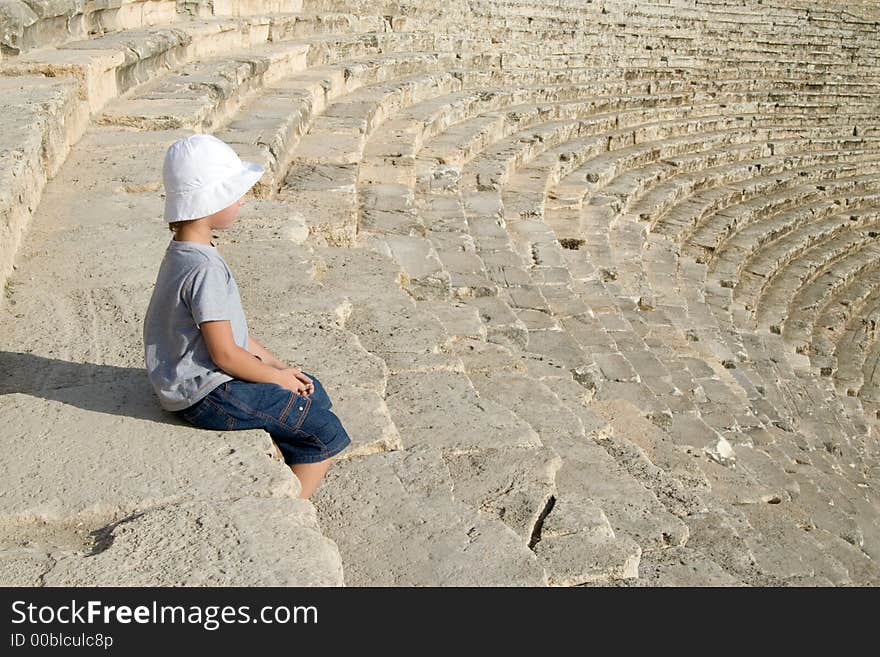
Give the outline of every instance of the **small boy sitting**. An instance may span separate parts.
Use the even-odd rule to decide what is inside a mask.
[[[166,152],[163,168],[165,194],[164,218],[174,234],[164,254],[144,321],[143,334],[147,374],[161,406],[196,426],[214,430],[265,429],[302,485],[300,497],[307,499],[317,487],[334,457],[351,443],[338,417],[330,410],[332,403],[318,379],[277,359],[249,333],[236,282],[231,271],[211,239],[212,231],[232,225],[247,193],[265,171],[260,165],[241,161],[231,146],[209,134],[194,134],[173,143]]]

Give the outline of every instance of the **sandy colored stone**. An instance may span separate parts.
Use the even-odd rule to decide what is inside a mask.
[[[61,557],[43,579],[46,586],[340,586],[344,583],[340,556],[335,544],[320,534],[313,506],[308,501],[286,498],[263,498],[243,497],[219,505],[207,499],[154,509],[124,519],[101,530],[93,547],[83,555]]]
[[[549,499],[555,492],[555,472],[563,464],[557,453],[545,448],[510,448],[482,450],[458,454],[445,454],[444,459],[453,481],[455,498],[487,514],[497,517],[514,530],[526,543],[530,540],[536,524]]]
[[[410,449],[371,455],[338,463],[328,471],[324,482],[313,497],[320,524],[327,536],[336,542],[345,568],[346,586],[547,586],[546,576],[536,557],[516,533],[499,520],[482,513],[455,499],[452,480],[439,451],[429,447],[414,447]]]

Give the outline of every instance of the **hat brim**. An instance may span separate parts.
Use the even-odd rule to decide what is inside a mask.
[[[196,219],[213,214],[224,209],[246,194],[249,189],[260,179],[265,172],[264,166],[250,162],[242,162],[243,167],[238,173],[214,184],[184,193],[166,193],[164,211],[164,219],[166,223]]]

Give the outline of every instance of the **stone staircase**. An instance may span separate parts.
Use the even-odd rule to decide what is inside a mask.
[[[880,583],[877,325],[878,148],[880,15],[870,3],[726,0],[496,2],[457,0],[437,10],[406,2],[283,0],[81,3],[10,0],[0,22],[3,160],[0,337],[5,493],[0,499],[0,574],[5,585],[277,585],[420,586],[871,585]],[[267,170],[231,228],[214,238],[238,280],[250,327],[274,353],[322,379],[352,440],[309,501],[298,500],[299,484],[262,431],[206,432],[183,424],[157,408],[143,370],[140,326],[168,234],[161,219],[161,161],[168,144],[191,132],[212,132]]]

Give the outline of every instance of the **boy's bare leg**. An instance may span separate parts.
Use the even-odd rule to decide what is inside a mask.
[[[332,462],[332,457],[316,463],[310,463],[294,464],[289,466],[300,481],[302,489],[300,495],[300,499],[307,499],[315,490]]]

